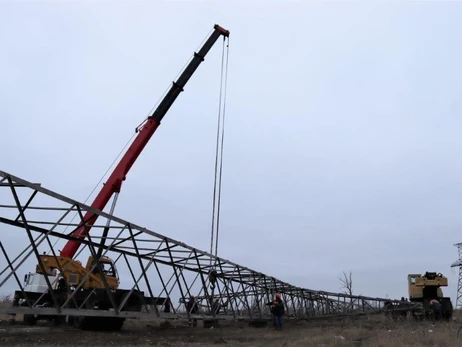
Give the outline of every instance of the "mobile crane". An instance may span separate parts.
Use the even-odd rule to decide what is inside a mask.
[[[391,301],[385,302],[384,313],[390,315],[394,318],[404,318],[408,316],[412,317],[417,320],[428,319],[432,318],[432,310],[429,302],[433,299],[437,300],[441,303],[442,309],[442,318],[447,321],[451,320],[453,313],[453,306],[450,298],[443,295],[442,287],[448,287],[448,279],[440,273],[426,271],[424,275],[412,273],[407,276],[408,281],[409,301],[403,298],[399,301]]]
[[[88,309],[106,310],[125,301],[125,311],[140,311],[142,307],[142,302],[150,301],[157,305],[167,304],[167,298],[145,298],[143,292],[134,291],[127,300],[126,295],[131,291],[118,288],[120,283],[115,264],[111,258],[101,256],[108,231],[108,227],[104,230],[97,253],[92,252],[85,266],[79,261],[73,259],[81,244],[80,240],[85,239],[98,217],[95,213],[89,211],[83,216],[83,220],[70,236],[74,238],[69,240],[58,256],[46,255],[38,255],[38,263],[35,273],[31,273],[25,276],[25,284],[24,291],[30,303],[41,297],[39,305],[53,302],[48,288],[52,286],[52,281],[57,279],[57,270],[64,269],[61,273],[63,284],[66,289],[77,286],[83,280],[83,284],[76,295],[74,305]],[[229,31],[216,24],[214,29],[199,51],[195,53],[192,59],[178,78],[173,84],[154,112],[145,121],[134,140],[121,159],[91,205],[92,208],[102,211],[113,196],[119,193],[123,182],[130,169],[160,124],[163,118],[216,41],[222,36],[224,40],[229,37]],[[84,329],[89,326],[117,330],[122,328],[125,318],[113,317],[80,317],[72,316],[69,320],[76,327]],[[23,295],[23,291],[15,291],[14,305],[28,306]],[[48,317],[26,314],[23,321],[27,324],[34,324],[39,318],[51,319]],[[56,287],[52,290],[58,294],[62,289]],[[93,293],[91,301],[86,299],[91,291]]]
[[[409,298],[410,302],[420,304],[421,310],[419,313],[421,317],[429,316],[430,308],[430,300],[435,299],[441,302],[443,319],[448,321],[452,318],[453,312],[453,306],[450,297],[445,297],[441,287],[448,287],[448,278],[440,273],[427,271],[424,275],[416,274],[408,274],[408,282]]]

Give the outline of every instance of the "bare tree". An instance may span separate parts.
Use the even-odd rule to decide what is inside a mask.
[[[345,289],[344,293],[351,296],[352,294],[353,296],[353,292],[352,283],[353,285],[352,278],[352,273],[350,270],[348,274],[344,271],[342,272],[343,276],[339,278],[342,284],[342,289]]]

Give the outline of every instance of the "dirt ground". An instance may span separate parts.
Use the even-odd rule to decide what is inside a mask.
[[[5,346],[164,346],[215,346],[219,345],[234,346],[281,346],[381,346],[385,347],[410,346],[462,346],[462,321],[456,319],[452,322],[433,325],[429,322],[394,322],[382,316],[328,320],[318,320],[299,322],[286,321],[283,331],[274,331],[271,326],[260,328],[254,328],[243,322],[224,323],[218,328],[203,328],[201,321],[196,328],[187,328],[187,323],[177,321],[166,327],[159,321],[149,320],[127,320],[121,332],[101,332],[81,331],[69,326],[61,326],[55,327],[45,322],[34,327],[27,327],[21,324],[9,325],[7,320],[0,321],[0,345]]]

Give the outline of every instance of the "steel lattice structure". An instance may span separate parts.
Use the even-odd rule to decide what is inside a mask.
[[[462,243],[458,243],[454,245],[458,248],[458,260],[451,264],[451,267],[457,267],[459,268],[459,272],[457,289],[456,308],[461,308],[462,306]]]
[[[55,303],[49,307],[39,307],[33,304],[28,307],[0,307],[0,313],[18,313],[81,316],[156,317],[165,319],[194,317],[200,319],[209,319],[212,315],[216,319],[265,319],[271,317],[267,303],[271,301],[274,294],[279,291],[286,305],[287,317],[304,318],[323,316],[335,316],[379,311],[388,299],[349,295],[301,288],[205,252],[88,206],[0,170],[0,265],[0,292],[11,292],[22,288],[20,277],[36,268],[41,248],[46,246],[57,257],[54,250],[72,238],[69,234],[81,223],[84,212],[91,211],[99,215],[97,222],[93,227],[91,233],[83,242],[80,250],[74,259],[85,259],[84,254],[95,254],[105,233],[104,255],[113,259],[117,265],[121,286],[132,292],[136,289],[143,291],[151,300],[144,302],[142,312],[123,311],[123,307],[115,307],[111,310],[89,310],[83,307],[72,307],[72,299],[77,290],[62,303],[52,295],[51,300]],[[184,301],[193,293],[200,305],[199,313],[192,315],[186,312]],[[211,313],[211,303],[217,299],[223,306],[218,314]],[[19,251],[18,245],[28,245]]]

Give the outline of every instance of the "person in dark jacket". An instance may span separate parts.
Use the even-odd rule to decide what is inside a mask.
[[[57,289],[61,292],[67,292],[67,287],[66,282],[63,275],[60,275],[59,277]]]
[[[285,312],[285,310],[283,302],[279,293],[277,293],[273,302],[271,309],[271,313],[273,314],[274,320],[274,326],[277,331],[277,329],[281,330],[283,325],[283,316]]]
[[[194,295],[191,295],[189,300],[186,304],[186,307],[188,314],[194,314],[198,312],[198,306],[195,300],[195,299]],[[191,326],[196,327],[197,325],[197,319],[189,319],[189,324],[190,328]]]
[[[430,307],[432,311],[432,317],[433,322],[442,320],[442,307],[441,303],[437,300],[436,299],[432,299],[429,303],[430,303]]]

